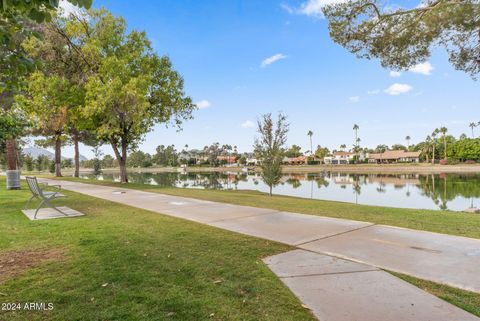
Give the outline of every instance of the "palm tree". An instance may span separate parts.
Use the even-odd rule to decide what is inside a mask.
[[[448,131],[449,130],[445,127],[441,127],[439,130],[442,135],[444,144],[444,159],[447,159],[447,147],[446,134]]]
[[[358,138],[358,134],[359,126],[356,124],[354,124],[353,129],[355,132],[355,142],[356,142]]]
[[[347,146],[345,145],[347,144],[342,144],[341,146],[340,144],[340,148],[343,152],[345,150]]]
[[[470,129],[471,127],[472,134],[472,138],[474,138],[474,128],[480,124],[480,122],[478,123],[471,122],[469,125]]]
[[[407,142],[407,150],[409,150],[410,143],[411,137],[407,135],[405,138]]]
[[[439,132],[439,130],[437,127],[432,133],[431,135],[432,139],[432,164],[436,163],[435,162],[435,158],[436,142],[436,137]]]
[[[422,153],[424,154],[426,158],[426,161],[428,164],[429,160],[429,155],[431,144],[431,137],[429,136],[427,136],[425,140],[424,145],[422,149]]]
[[[359,126],[356,124],[354,124],[353,129],[355,132],[355,151],[356,155],[358,152],[358,145],[359,141],[358,134]],[[358,155],[357,154],[356,156],[357,160],[358,159]]]
[[[310,140],[310,153],[313,154],[313,146],[312,141],[313,131],[309,130],[307,134],[309,136]]]
[[[360,145],[359,147],[361,140],[359,137],[356,140],[354,146],[353,144],[353,149],[355,153],[355,163],[357,163],[359,159],[359,153],[361,150]]]

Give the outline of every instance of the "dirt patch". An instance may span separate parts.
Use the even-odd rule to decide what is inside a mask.
[[[29,269],[40,265],[45,262],[63,260],[65,256],[65,252],[63,249],[56,248],[52,249],[39,249],[29,250],[13,251],[2,253],[0,253],[0,283],[6,280],[24,272]]]

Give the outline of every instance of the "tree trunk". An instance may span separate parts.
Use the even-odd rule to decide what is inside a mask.
[[[62,176],[61,171],[61,139],[60,135],[56,135],[55,138],[55,175],[56,177],[60,177]]]
[[[7,169],[10,170],[16,170],[17,168],[17,159],[16,142],[15,138],[11,138],[6,140],[6,144],[7,164]]]
[[[445,137],[444,140],[444,159],[447,159],[447,142]]]
[[[128,183],[128,176],[126,166],[127,150],[127,146],[126,142],[123,138],[121,141],[121,155],[116,143],[114,142],[116,141],[111,140],[111,145],[116,157],[120,170],[120,179],[121,183]]]
[[[435,164],[435,151],[436,147],[437,146],[433,145],[432,156],[432,164]]]
[[[121,168],[121,182],[124,183],[128,183],[128,178],[126,166],[127,156],[127,146],[126,139],[122,138],[121,144],[122,149],[122,153],[123,167],[122,165]]]
[[[273,195],[272,192],[273,187],[271,186],[269,186],[269,195],[272,196]]]
[[[74,177],[79,177],[80,160],[79,153],[79,145],[77,132],[73,134],[74,150],[74,165],[75,169],[74,173]]]

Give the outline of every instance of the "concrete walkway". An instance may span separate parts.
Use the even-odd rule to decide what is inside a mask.
[[[280,271],[276,266],[276,258],[267,258],[266,262],[288,287],[322,320],[423,320],[480,320],[473,316],[387,273],[376,268],[382,268],[480,293],[480,240],[372,224],[363,222],[330,218],[198,200],[129,189],[86,184],[74,182],[42,179],[43,182],[61,184],[64,189],[152,211],[202,223],[228,230],[292,245],[308,251],[293,254],[285,253],[283,258],[294,258],[283,262]],[[312,267],[312,260],[321,263]],[[282,275],[282,268],[291,272]],[[333,309],[335,302],[341,305]],[[306,272],[310,266],[314,271]],[[369,302],[375,302],[374,308]]]
[[[265,262],[280,278],[321,321],[357,321],[361,320],[370,321],[456,321],[479,320],[478,318],[426,292],[383,271],[367,265],[302,250],[294,250],[264,259]]]

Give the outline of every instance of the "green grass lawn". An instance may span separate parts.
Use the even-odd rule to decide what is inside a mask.
[[[54,249],[59,255],[48,261],[30,262],[29,267],[19,271],[14,275],[0,275],[0,303],[15,302],[52,302],[55,308],[50,311],[26,311],[10,312],[0,311],[0,320],[216,320],[314,320],[311,315],[271,271],[262,263],[261,258],[289,250],[288,246],[237,234],[195,223],[165,216],[66,191],[68,198],[57,202],[88,214],[84,217],[30,222],[20,211],[29,195],[26,188],[20,191],[5,191],[5,179],[0,179],[0,260],[10,259],[16,253],[39,253],[46,249]]]
[[[256,191],[234,190],[210,190],[175,188],[164,188],[151,185],[130,183],[127,185],[113,182],[66,178],[61,179],[76,180],[80,182],[137,189],[166,194],[241,205],[245,205],[293,212],[364,221],[375,223],[441,233],[476,238],[480,238],[480,215],[467,213],[449,211],[394,208],[377,206],[359,205],[349,203],[330,201],[314,200],[287,196],[275,195],[271,197],[264,193]]]

